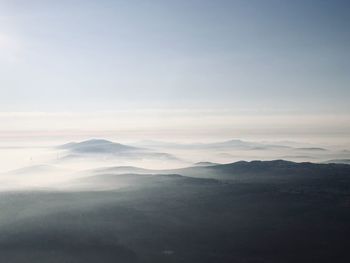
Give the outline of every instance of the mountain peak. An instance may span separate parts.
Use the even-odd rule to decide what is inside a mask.
[[[134,147],[113,142],[108,140],[102,139],[89,139],[91,140],[87,140],[79,142],[73,142],[65,144],[59,147],[59,148],[69,150],[75,152],[84,153],[82,152],[89,153],[116,152],[127,151],[138,150],[139,148]]]

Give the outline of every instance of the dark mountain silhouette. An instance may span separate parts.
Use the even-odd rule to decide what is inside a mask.
[[[200,167],[193,167],[175,170],[171,172],[191,176],[205,178],[211,178],[251,182],[265,182],[270,181],[283,183],[292,180],[310,180],[310,178],[328,178],[331,180],[332,176],[340,176],[345,177],[350,175],[350,165],[342,164],[321,164],[305,162],[299,163],[281,160],[275,160],[271,161],[253,161],[249,162],[243,161],[233,163],[214,166]]]
[[[267,161],[238,162],[224,165],[178,169],[176,174],[117,174],[112,171],[123,172],[122,169],[108,168],[110,173],[106,173],[101,169],[95,174],[76,181],[86,186],[82,190],[53,192],[45,191],[1,192],[0,212],[0,261],[14,263],[43,262],[47,263],[104,262],[146,263],[181,262],[185,263],[202,262],[220,262],[224,263],[239,262],[300,263],[319,262],[324,263],[333,262],[337,263],[350,262],[348,247],[350,209],[350,165],[337,164],[294,163],[281,160]],[[204,173],[213,179],[185,177],[183,173]],[[244,181],[227,179],[239,177],[251,179]],[[115,186],[125,183],[121,189]]]
[[[180,169],[158,170],[147,169],[129,166],[111,167],[92,170],[83,172],[85,176],[63,185],[64,189],[87,191],[119,189],[129,187],[146,186],[159,181],[163,182],[164,176],[167,176],[167,180],[171,178],[180,176],[190,180],[200,179],[221,181],[226,182],[263,184],[267,183],[280,184],[290,184],[315,181],[315,185],[329,181],[346,180],[350,175],[350,165],[342,164],[332,164],[298,163],[281,160],[276,160],[272,161],[252,161],[250,162],[242,161],[229,164],[202,166],[194,166]]]
[[[232,180],[240,179],[241,180],[265,180],[269,179],[278,180],[284,180],[288,178],[303,178],[307,179],[313,176],[350,175],[350,165],[344,164],[337,164],[333,163],[329,164],[325,164],[305,162],[294,162],[282,160],[274,160],[270,161],[242,161],[226,164],[199,166],[194,166],[185,168],[164,170],[157,170],[145,169],[134,167],[115,167],[103,168],[96,170],[94,174],[101,173],[121,174],[127,172],[127,173],[146,174],[179,174],[192,177]]]

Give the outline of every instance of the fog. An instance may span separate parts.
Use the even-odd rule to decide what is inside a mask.
[[[150,140],[124,143],[102,139],[91,138],[74,141],[43,143],[29,142],[3,146],[0,150],[2,161],[0,177],[0,261],[12,263],[44,262],[51,263],[103,263],[122,262],[128,263],[199,262],[288,262],[343,262],[333,260],[335,254],[342,258],[349,258],[346,243],[349,232],[348,221],[349,216],[348,207],[350,164],[317,164],[332,159],[343,163],[349,161],[349,152],[341,146],[333,147],[295,142],[281,142],[238,140],[201,142],[169,142]],[[255,159],[269,160],[276,159],[293,159],[299,162],[279,160],[269,161],[247,161]]]
[[[240,161],[283,159],[298,162],[325,162],[329,161],[346,163],[350,157],[350,151],[341,146],[336,145],[324,147],[323,145],[289,141],[251,141],[235,139],[227,141],[212,142],[169,142],[153,140],[146,140],[123,143],[100,139],[92,139],[74,142],[72,147],[72,142],[60,143],[55,142],[37,143],[33,141],[23,141],[16,143],[8,143],[0,147],[1,164],[0,169],[1,190],[28,189],[46,189],[68,189],[70,184],[79,178],[90,176],[92,170],[113,167],[120,167],[129,166],[153,170],[155,174],[159,170],[168,170],[194,166],[202,162],[222,164]]]

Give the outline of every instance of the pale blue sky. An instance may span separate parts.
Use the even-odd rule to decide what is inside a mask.
[[[237,112],[255,112],[310,114],[350,114],[349,98],[350,94],[350,1],[302,1],[242,0],[238,1],[168,0],[139,1],[127,0],[122,1],[94,0],[0,0],[0,111],[68,111],[72,112],[91,111],[109,111],[134,108],[201,108],[208,109],[225,108]]]

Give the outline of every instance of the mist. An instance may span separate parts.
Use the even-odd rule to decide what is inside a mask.
[[[0,0],[0,263],[217,263],[350,263],[349,245],[350,227],[350,34],[350,2],[342,0],[323,1],[225,0],[128,1],[124,0],[65,0],[57,1]]]
[[[350,151],[341,145],[335,145],[324,147],[323,145],[292,141],[249,141],[237,139],[215,142],[169,142],[153,140],[146,140],[131,142],[124,144],[108,140],[92,138],[88,140],[58,144],[54,142],[36,145],[35,141],[20,142],[12,145],[8,144],[0,148],[0,153],[3,163],[0,170],[1,190],[27,189],[54,189],[67,188],[69,183],[83,177],[88,177],[93,170],[114,167],[132,167],[151,170],[155,173],[161,173],[161,170],[167,170],[198,166],[202,164],[223,164],[241,161],[264,160],[273,160],[280,159],[298,162],[312,162],[317,163],[334,162],[347,163],[350,158]]]

